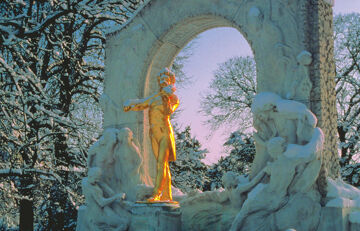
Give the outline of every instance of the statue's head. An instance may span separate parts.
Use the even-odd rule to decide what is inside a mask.
[[[117,136],[118,140],[120,143],[121,144],[128,143],[130,146],[133,141],[133,135],[132,131],[128,128],[123,128],[119,130]]]
[[[175,74],[167,68],[164,68],[163,70],[158,73],[157,77],[158,83],[160,87],[165,87],[169,85],[174,85],[176,81],[175,76]]]
[[[285,151],[286,146],[286,142],[284,138],[280,137],[274,137],[267,141],[266,147],[268,152],[273,159],[275,159]]]
[[[106,128],[108,129],[105,129],[103,133],[101,139],[100,137],[99,141],[101,145],[107,145],[105,144],[111,145],[115,143],[116,141],[116,129],[110,128]]]
[[[101,176],[102,172],[101,168],[97,167],[93,167],[89,169],[88,174],[88,181],[91,183],[95,183],[99,181]]]

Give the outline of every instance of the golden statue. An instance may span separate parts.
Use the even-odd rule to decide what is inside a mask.
[[[175,83],[175,75],[167,67],[158,74],[157,79],[160,88],[159,93],[153,95],[147,98],[139,100],[129,100],[124,105],[124,111],[140,111],[149,108],[150,134],[153,152],[157,161],[156,169],[157,171],[154,190],[151,197],[147,199],[147,203],[166,202],[172,202],[171,183],[171,178],[169,165],[169,161],[176,161],[176,154],[174,134],[170,121],[171,114],[175,111],[179,104],[178,97],[173,93],[176,89],[174,85]]]

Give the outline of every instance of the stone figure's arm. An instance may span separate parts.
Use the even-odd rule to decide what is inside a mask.
[[[103,189],[106,194],[111,196],[115,194],[115,193],[106,183],[100,182],[98,183],[101,188]]]
[[[294,165],[298,165],[302,163],[306,163],[309,162],[314,159],[314,157],[313,153],[302,153],[304,152],[302,148],[301,150],[297,155],[291,156],[286,156],[288,162],[293,164]]]
[[[255,133],[254,134],[254,139],[256,143],[262,146],[266,146],[266,145],[265,141],[261,138],[259,134]]]
[[[93,161],[94,161],[95,156],[99,147],[99,143],[98,141],[94,143],[90,148],[88,154],[87,160],[87,164],[88,168],[93,167],[94,165]]]
[[[294,147],[299,147],[301,148],[297,149],[294,148],[294,151],[289,147],[284,154],[286,156],[290,159],[296,160],[298,164],[302,162],[306,163],[312,161],[319,157],[320,153],[323,148],[324,139],[324,135],[321,129],[319,128],[315,128],[311,139],[308,144],[304,145],[300,145],[296,146],[294,144]],[[297,151],[296,155],[289,155],[286,153],[290,153],[295,151]]]
[[[230,195],[232,191],[221,191],[223,192],[218,192],[217,199],[217,200],[219,203],[223,203],[229,200],[230,200],[230,196],[229,193]]]
[[[238,185],[236,189],[235,189],[238,193],[242,193],[247,192],[251,190],[260,182],[267,173],[267,167],[266,167],[258,173],[249,183]]]
[[[93,197],[94,199],[98,205],[102,208],[109,205],[114,202],[114,201],[119,199],[120,200],[124,199],[124,194],[117,194],[113,196],[108,198],[104,198],[103,195],[102,191],[95,192],[94,190]]]
[[[317,119],[315,115],[309,110],[307,109],[305,112],[305,116],[307,120],[307,121],[311,127],[315,128],[317,123]]]

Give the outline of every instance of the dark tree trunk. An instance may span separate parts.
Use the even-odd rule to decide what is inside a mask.
[[[20,231],[33,231],[34,229],[33,225],[34,221],[33,202],[32,200],[25,199],[21,199],[20,204]]]
[[[348,151],[349,147],[342,146],[341,151],[341,157],[340,166],[342,166],[342,167],[348,164],[351,159],[351,156],[348,155]],[[346,132],[343,126],[338,126],[337,128],[340,142],[346,143]]]

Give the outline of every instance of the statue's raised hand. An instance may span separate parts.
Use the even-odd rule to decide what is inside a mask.
[[[131,107],[132,106],[125,106],[124,104],[123,108],[124,112],[126,112],[130,111]]]

